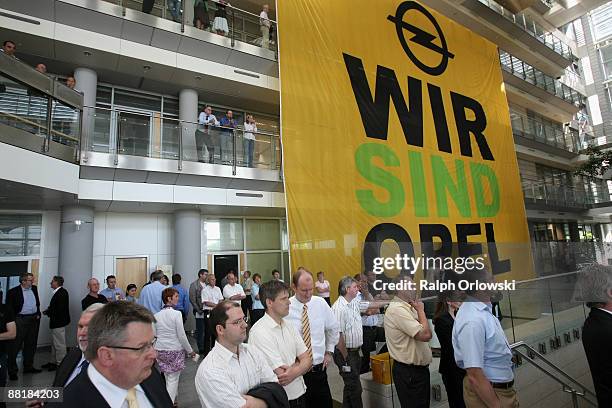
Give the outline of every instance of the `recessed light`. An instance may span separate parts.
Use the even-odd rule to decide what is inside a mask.
[[[88,56],[86,57],[92,56],[92,53],[89,51],[83,51],[84,56]]]
[[[196,81],[197,80],[201,80],[202,78],[202,77],[198,75],[199,76],[195,76]]]
[[[146,72],[147,71],[151,70],[152,67],[149,65],[144,65],[143,68]]]

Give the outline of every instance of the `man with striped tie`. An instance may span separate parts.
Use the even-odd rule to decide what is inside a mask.
[[[327,408],[332,408],[333,403],[327,377],[326,369],[333,359],[333,351],[339,339],[339,327],[330,307],[322,297],[313,296],[314,279],[311,273],[304,267],[300,267],[292,277],[292,287],[295,293],[290,299],[290,305],[289,314],[286,319],[298,330],[313,360],[312,369],[303,376],[307,388],[306,393],[306,403],[308,407]]]
[[[312,364],[311,351],[306,346],[302,338],[293,325],[285,319],[289,312],[289,288],[284,282],[273,280],[262,284],[259,295],[265,309],[266,314],[252,326],[247,343],[263,353],[269,365],[277,376],[279,384],[283,386],[289,400],[290,408],[303,408],[310,407],[305,400],[306,386],[302,376],[311,369]]]

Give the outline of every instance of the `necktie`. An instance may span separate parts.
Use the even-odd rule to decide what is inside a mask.
[[[84,360],[80,365],[80,372],[86,371],[89,365],[89,362],[86,360]]]
[[[136,389],[134,388],[130,388],[132,389],[129,389],[125,399],[128,404],[128,408],[139,408],[139,407],[136,396]]]
[[[308,307],[305,303],[303,307],[301,322],[302,324],[302,336],[305,344],[307,348],[308,353],[311,359],[313,358],[310,329],[309,319],[307,311]]]

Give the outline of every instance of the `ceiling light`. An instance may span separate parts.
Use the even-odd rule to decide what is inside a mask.
[[[201,80],[202,78],[202,77],[198,75],[194,77],[196,78],[194,79],[198,80]]]
[[[149,65],[144,65],[143,68],[146,72],[147,71],[151,70],[152,67]]]
[[[84,56],[88,57],[93,55],[92,54],[91,52],[86,50],[87,51],[83,51]]]

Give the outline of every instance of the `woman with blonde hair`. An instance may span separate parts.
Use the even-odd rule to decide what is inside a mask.
[[[178,304],[179,296],[178,291],[173,288],[165,288],[162,293],[162,299],[164,306],[162,310],[154,315],[156,320],[155,327],[157,340],[154,347],[157,351],[157,361],[160,371],[164,373],[168,393],[175,404],[177,394],[180,375],[181,371],[185,368],[185,354],[194,358],[195,354],[186,336],[183,324],[182,315],[180,311],[173,309]]]

